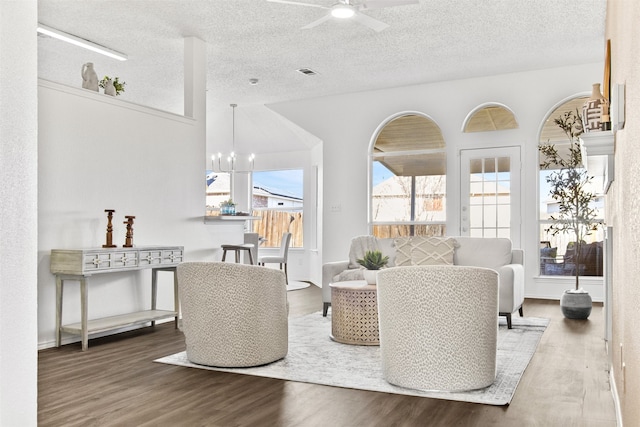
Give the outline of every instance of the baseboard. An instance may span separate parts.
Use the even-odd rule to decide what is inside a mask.
[[[609,376],[611,391],[614,403],[615,410],[616,416],[616,423],[617,427],[623,427],[623,423],[621,409],[620,402],[614,375],[612,366],[610,366],[609,371]]]
[[[146,323],[146,324],[130,326],[93,334],[88,338],[93,339],[116,334],[130,331],[143,328],[149,327],[150,323]],[[64,345],[81,342],[81,337],[78,335],[73,335],[67,334],[67,336],[63,336],[61,340],[61,345]],[[56,347],[55,339],[38,343],[38,351]],[[159,324],[167,322],[174,322],[174,318],[165,319],[157,320],[155,324]]]

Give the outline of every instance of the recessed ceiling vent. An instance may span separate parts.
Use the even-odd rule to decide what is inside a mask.
[[[306,68],[302,68],[297,70],[295,70],[303,74],[311,76],[315,75],[319,74],[318,73],[310,69]]]

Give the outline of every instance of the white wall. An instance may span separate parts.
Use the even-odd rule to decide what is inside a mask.
[[[323,141],[323,256],[323,262],[346,259],[351,237],[367,233],[367,152],[376,128],[388,118],[400,112],[409,111],[421,112],[432,118],[440,127],[447,144],[448,194],[459,194],[459,149],[510,146],[520,146],[523,160],[522,179],[522,240],[525,251],[526,287],[527,295],[547,298],[558,297],[567,286],[554,284],[554,288],[537,287],[535,277],[538,273],[537,256],[539,241],[537,222],[538,213],[537,198],[537,150],[539,130],[546,115],[557,102],[569,96],[589,90],[593,82],[602,81],[603,64],[598,63],[559,68],[428,84],[289,102],[270,105],[272,109]],[[515,114],[520,127],[515,130],[467,134],[461,132],[463,122],[468,113],[479,105],[489,102],[506,104]],[[447,202],[448,215],[447,230],[449,235],[459,234],[459,199],[450,196]],[[598,286],[592,290],[597,292],[602,287]]]
[[[211,221],[204,225],[205,195],[204,171],[206,167],[205,148],[200,121],[148,108],[84,90],[41,80],[39,90],[40,131],[39,200],[39,295],[38,326],[40,348],[53,346],[55,334],[55,280],[49,269],[51,249],[99,247],[105,242],[106,224],[105,209],[114,209],[114,244],[122,246],[125,236],[124,215],[135,215],[134,242],[135,246],[156,245],[181,245],[185,247],[186,260],[220,260],[222,243],[241,243],[245,224]],[[109,316],[147,308],[150,300],[150,271],[134,272],[91,277],[89,289],[89,318]],[[302,168],[305,176],[304,193],[311,194],[314,187],[311,150],[295,152],[261,154],[259,165],[264,170]],[[308,244],[313,234],[312,222],[305,221],[305,249],[290,251],[289,276],[296,280],[310,280],[320,284],[320,277],[313,278],[309,270],[311,252]],[[80,321],[79,288],[74,282],[67,282],[64,295],[63,323]],[[173,301],[170,274],[160,274],[159,308],[171,308]],[[304,218],[313,218],[314,203],[305,203]],[[248,188],[243,182],[244,176],[237,176],[236,189]],[[79,337],[63,336],[63,343],[77,341]],[[233,199],[244,200],[246,195],[236,194]],[[261,248],[260,255],[267,255],[270,251]]]
[[[323,144],[319,143],[311,149],[312,176],[312,180],[310,193],[314,204],[310,207],[313,211],[313,220],[312,229],[316,232],[312,235],[313,240],[310,244],[309,261],[309,268],[310,280],[321,287],[322,281],[322,264],[323,242],[323,203],[324,198],[323,185],[324,180],[323,177],[324,170],[323,157]]]
[[[611,40],[611,85],[625,84],[625,127],[615,132],[615,178],[607,195],[607,225],[612,227],[613,263],[612,270],[612,335],[608,347],[610,356],[611,388],[615,394],[619,426],[637,426],[640,422],[640,316],[640,287],[637,282],[640,272],[640,205],[637,193],[640,183],[640,80],[640,65],[636,53],[640,48],[640,40],[638,36],[637,23],[640,19],[640,3],[623,0],[608,0],[607,7],[606,38]]]
[[[18,1],[0,1],[0,183],[0,267],[0,426],[21,427],[37,425],[37,239],[37,57],[36,42],[37,2],[30,0]]]
[[[186,260],[211,260],[220,258],[219,245],[242,238],[242,225],[205,225],[203,220],[205,195],[204,168],[205,139],[200,137],[204,124],[196,120],[135,105],[119,99],[41,80],[39,87],[39,137],[38,332],[39,347],[53,346],[55,319],[55,280],[49,269],[50,249],[98,247],[105,243],[106,225],[105,209],[114,209],[114,245],[123,246],[125,236],[124,215],[135,215],[133,245],[184,245]],[[91,278],[89,288],[89,318],[113,315],[149,308],[150,294],[150,270],[134,273],[115,273]],[[79,288],[74,282],[65,287],[63,323],[75,322],[80,320]],[[161,308],[171,308],[173,299],[171,274],[164,273],[160,275],[159,302]],[[77,341],[77,337],[68,337],[62,342]]]

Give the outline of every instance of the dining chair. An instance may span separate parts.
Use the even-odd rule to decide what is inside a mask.
[[[270,263],[275,263],[279,264],[281,271],[284,265],[284,271],[286,279],[286,283],[288,284],[288,278],[287,265],[288,253],[292,234],[287,232],[283,234],[280,247],[279,254],[276,256],[264,256],[259,258],[258,264],[263,266]]]

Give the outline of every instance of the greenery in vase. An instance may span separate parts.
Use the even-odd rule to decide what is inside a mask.
[[[236,214],[235,209],[235,203],[230,199],[225,201],[221,202],[220,207],[220,211],[222,215],[234,215]]]
[[[569,111],[554,120],[555,124],[561,128],[568,138],[570,143],[568,157],[561,156],[556,147],[549,143],[540,145],[539,150],[543,155],[544,159],[540,164],[541,169],[552,169],[546,179],[547,183],[550,184],[550,195],[559,205],[559,211],[557,215],[551,215],[552,225],[546,230],[554,235],[561,233],[574,233],[576,238],[574,262],[575,266],[575,289],[579,290],[579,274],[580,258],[582,254],[582,245],[587,244],[583,239],[603,224],[597,218],[597,212],[590,204],[596,199],[597,195],[589,190],[592,178],[582,164],[582,155],[579,138],[583,131],[582,120],[578,111],[575,112]]]
[[[381,251],[367,251],[362,259],[357,259],[357,262],[368,270],[378,270],[387,265],[389,259],[388,255],[383,257]]]
[[[116,96],[125,91],[124,87],[126,84],[126,82],[121,82],[119,81],[119,77],[114,77],[116,78],[112,79],[108,76],[104,76],[104,78],[99,82],[99,86],[104,89],[106,85],[107,81],[112,80],[116,92]]]

